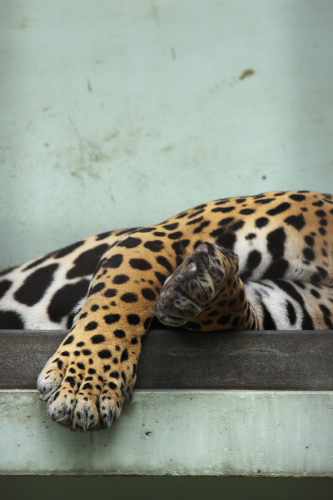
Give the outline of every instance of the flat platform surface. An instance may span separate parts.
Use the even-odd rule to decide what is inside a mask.
[[[200,333],[177,330],[151,330],[144,338],[138,369],[136,389],[215,389],[254,390],[333,390],[333,331],[254,332],[244,331]],[[47,360],[55,351],[67,333],[63,331],[0,331],[0,389],[35,389],[37,377]]]
[[[163,476],[276,477],[327,478],[333,475],[333,421],[332,332],[229,332],[195,333],[173,330],[152,330],[145,338],[139,365],[135,404],[125,404],[121,418],[111,429],[89,433],[73,433],[52,422],[47,416],[45,406],[35,389],[37,375],[64,337],[65,331],[50,332],[4,331],[0,333],[0,382],[0,473],[6,475],[16,474],[33,475],[134,475]]]

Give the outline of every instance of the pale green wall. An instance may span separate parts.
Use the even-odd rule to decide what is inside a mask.
[[[332,121],[333,86],[333,2],[329,0],[126,0],[2,0],[0,4],[0,99],[1,267],[27,260],[86,236],[113,228],[154,223],[197,203],[221,197],[281,189],[333,190]],[[252,75],[242,79],[245,70],[254,70]]]

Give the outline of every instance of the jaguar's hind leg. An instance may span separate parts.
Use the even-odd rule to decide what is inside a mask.
[[[238,275],[238,256],[233,252],[210,243],[202,243],[177,269],[164,284],[159,301],[155,310],[156,317],[164,324],[174,327],[185,325],[186,329],[197,330],[212,330],[236,328],[240,329],[260,329],[259,322],[254,311],[248,301],[244,285]]]

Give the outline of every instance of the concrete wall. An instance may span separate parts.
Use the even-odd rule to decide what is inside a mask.
[[[2,0],[0,4],[0,104],[1,266],[19,263],[86,236],[113,228],[154,223],[197,203],[223,197],[280,189],[307,189],[332,192],[333,180],[332,136],[333,70],[332,60],[333,32],[333,3],[329,0],[224,0],[129,0],[125,2],[116,0]]]

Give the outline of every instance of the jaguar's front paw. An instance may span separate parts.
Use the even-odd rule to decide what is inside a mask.
[[[88,349],[82,349],[72,350],[66,349],[65,341],[54,357],[50,359],[38,378],[38,388],[43,398],[48,404],[48,415],[56,422],[73,430],[95,430],[109,427],[120,415],[124,400],[130,398],[136,376],[136,365],[130,362],[127,347],[114,355],[109,348],[94,352]]]
[[[213,244],[209,243],[203,243],[191,254],[184,261],[166,281],[163,287],[160,298],[155,310],[155,316],[164,324],[175,327],[181,326],[185,324],[192,318],[196,317],[203,311],[219,292],[225,280],[227,274],[232,269],[235,273],[238,268],[238,258],[233,252],[220,248]]]

